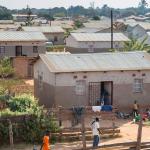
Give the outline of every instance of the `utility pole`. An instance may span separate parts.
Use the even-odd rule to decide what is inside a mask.
[[[51,25],[52,17],[51,8],[49,8],[49,12],[50,20],[50,27]]]
[[[111,8],[111,49],[113,49],[113,10]]]

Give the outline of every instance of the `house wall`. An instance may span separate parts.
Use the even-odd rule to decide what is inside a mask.
[[[43,33],[46,37],[48,40],[49,41],[53,42],[54,45],[63,45],[64,43],[64,33]],[[58,41],[54,41],[54,38],[57,37]]]
[[[111,48],[111,42],[79,42],[77,41],[72,37],[71,36],[67,38],[66,41],[66,50],[72,53],[81,53],[88,52],[91,46],[93,48],[94,52],[105,52],[110,50]],[[121,41],[117,42],[118,41],[114,42],[113,43],[114,48],[118,49],[118,50],[123,48],[124,47],[124,43],[123,41],[119,42]]]
[[[128,109],[133,106],[132,105],[135,99],[136,100],[140,103],[139,104],[144,106],[149,105],[150,99],[150,93],[149,95],[150,87],[150,71],[128,71],[120,72],[122,71],[110,72],[101,72],[69,73],[52,73],[48,72],[48,68],[41,62],[39,60],[38,65],[36,62],[36,67],[35,71],[42,69],[44,77],[43,81],[44,87],[42,92],[39,92],[38,88],[37,87],[37,76],[35,73],[35,95],[40,98],[41,103],[46,105],[46,107],[51,107],[53,106],[51,102],[56,106],[72,107],[73,106],[80,106],[85,105],[83,106],[89,105],[89,82],[93,82],[112,81],[113,83],[113,105],[116,106],[121,109]],[[85,80],[86,82],[86,90],[84,95],[80,96],[76,95],[75,91],[76,81],[79,80]],[[143,79],[144,85],[144,91],[141,93],[134,93],[133,88],[134,79],[137,79]],[[144,77],[143,74],[147,74]],[[52,91],[49,93],[46,91]],[[83,77],[86,76],[87,78]],[[135,74],[135,76],[132,75]],[[76,76],[76,78],[73,77]]]
[[[56,103],[65,107],[87,105],[89,104],[88,97],[89,92],[88,91],[89,82],[96,82],[109,81],[113,81],[113,105],[121,109],[128,109],[133,106],[132,105],[135,99],[136,100],[138,101],[140,105],[144,106],[149,105],[150,95],[149,96],[150,86],[150,72],[148,71],[144,71],[140,72],[136,71],[128,71],[124,72],[109,72],[105,73],[101,72],[85,73],[72,73],[74,74],[69,73],[65,73],[57,74],[56,77],[56,82],[55,99]],[[76,80],[82,80],[85,75],[87,76],[86,81],[86,91],[84,96],[78,96],[75,94],[75,90]],[[134,79],[137,79],[135,78],[143,79],[144,85],[144,89],[143,93],[134,93],[133,88]],[[142,75],[144,72],[146,75],[144,78]],[[77,75],[77,79],[72,78]],[[133,75],[134,74],[137,76],[133,77]]]
[[[34,93],[35,97],[39,100],[39,102],[41,105],[45,105],[45,107],[51,107],[55,106],[55,75],[49,71],[47,66],[40,60],[39,60],[35,63],[34,68]],[[39,82],[38,75],[42,75],[43,76],[42,87],[43,88],[39,87]]]
[[[30,57],[35,57],[39,55],[37,54],[44,53],[45,53],[46,49],[45,44],[47,43],[43,42],[0,42],[0,46],[5,46],[5,53],[0,53],[0,57],[5,57],[3,56],[11,57],[15,57],[16,55],[16,46],[22,46],[22,54],[27,56]],[[38,46],[38,53],[33,53],[33,46]]]

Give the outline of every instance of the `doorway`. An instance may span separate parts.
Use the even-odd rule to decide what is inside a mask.
[[[112,105],[113,103],[113,82],[111,81],[106,81],[102,82],[90,82],[89,85],[89,105],[93,106],[100,105],[103,103],[105,105]]]

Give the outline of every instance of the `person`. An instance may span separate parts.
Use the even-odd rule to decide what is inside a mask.
[[[43,142],[41,146],[41,149],[39,150],[50,150],[50,142],[49,144],[50,136],[50,131],[46,131],[46,132],[43,138]]]
[[[101,130],[100,132],[99,118],[96,117],[95,119],[91,124],[93,136],[93,148],[99,147],[98,146],[100,140],[100,136]]]
[[[138,101],[134,101],[133,109],[133,113],[134,117],[138,115],[138,112],[139,106],[137,102]]]

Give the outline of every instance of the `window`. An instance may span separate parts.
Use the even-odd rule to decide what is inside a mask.
[[[135,93],[139,93],[143,92],[143,79],[136,79],[135,78],[134,83],[133,89]]]
[[[16,56],[22,56],[22,46],[16,46]]]
[[[86,87],[86,81],[84,80],[78,80],[77,82],[76,80],[76,85],[75,89],[76,95],[85,95]]]
[[[56,35],[54,38],[54,42],[57,42],[58,41],[58,37]]]
[[[93,45],[89,45],[88,52],[94,52],[94,48]]]
[[[33,53],[38,53],[38,46],[33,46]]]
[[[5,47],[4,46],[0,46],[0,54],[4,54],[5,52]]]
[[[43,73],[39,74],[38,72],[38,88],[41,89],[43,88]]]

